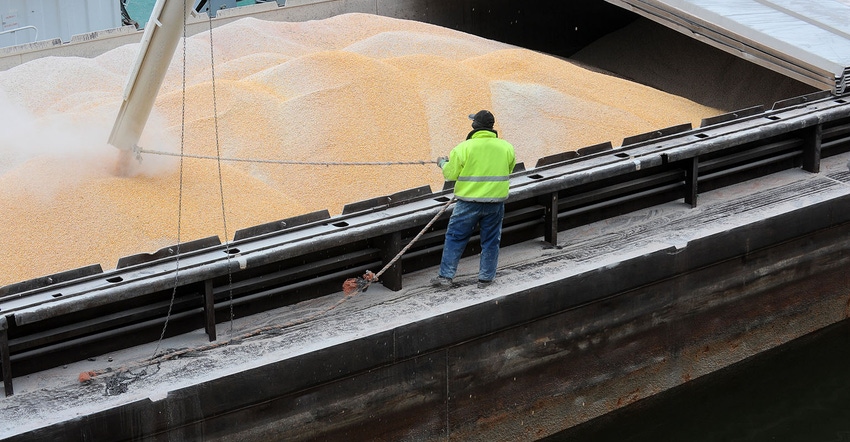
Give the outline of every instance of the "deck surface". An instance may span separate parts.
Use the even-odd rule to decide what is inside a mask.
[[[14,379],[15,395],[0,399],[0,439],[142,400],[157,401],[176,391],[236,373],[304,355],[482,303],[502,299],[520,290],[545,284],[596,269],[616,266],[624,260],[664,250],[685,249],[690,241],[850,194],[849,153],[823,159],[819,175],[793,169],[700,195],[698,207],[692,208],[681,202],[668,203],[559,233],[559,248],[546,247],[541,239],[503,248],[496,282],[486,290],[476,289],[477,256],[462,260],[453,289],[438,292],[427,285],[435,269],[405,275],[405,288],[395,293],[375,284],[365,292],[345,299],[343,292],[218,325],[219,342],[209,343],[203,330],[128,349]],[[116,371],[82,383],[78,380],[80,373],[110,369]],[[155,355],[174,354],[173,358],[163,358],[156,364],[145,362]]]

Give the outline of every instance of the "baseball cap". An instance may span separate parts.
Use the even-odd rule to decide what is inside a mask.
[[[481,110],[474,114],[470,114],[468,118],[472,120],[472,127],[475,129],[492,129],[495,123],[495,119],[493,115],[490,111],[486,110]]]

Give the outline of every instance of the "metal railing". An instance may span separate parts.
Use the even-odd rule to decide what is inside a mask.
[[[0,31],[0,35],[17,33],[19,31],[31,29],[35,31],[35,34],[33,40],[27,43],[38,41],[38,29],[34,26],[28,25],[17,28],[3,31]],[[17,36],[15,39],[14,45],[21,44],[17,40]]]
[[[17,376],[142,343],[156,341],[168,319],[168,337],[204,327],[211,341],[216,340],[215,323],[229,320],[231,312],[243,316],[320,296],[341,292],[342,281],[381,267],[390,260],[432,219],[451,196],[451,185],[435,193],[427,186],[347,205],[340,216],[332,217],[325,210],[239,230],[227,245],[215,237],[181,244],[154,253],[123,257],[115,270],[103,272],[99,264],[0,287],[0,360],[7,395],[12,394],[12,373]],[[559,231],[677,199],[696,207],[699,193],[792,168],[818,173],[821,158],[850,151],[850,100],[820,93],[777,103],[772,110],[753,108],[706,119],[697,130],[686,124],[629,137],[616,149],[607,143],[539,159],[534,169],[519,165],[511,177],[511,193],[507,203],[501,244],[505,246],[538,238],[557,246]],[[438,265],[449,213],[442,216],[380,279],[390,290],[401,290],[404,274]],[[479,253],[478,237],[472,237],[466,255]]]

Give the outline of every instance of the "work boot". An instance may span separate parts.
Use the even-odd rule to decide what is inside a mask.
[[[432,286],[443,289],[447,289],[451,287],[452,283],[452,279],[440,276],[438,276],[430,280]]]
[[[478,280],[477,287],[477,288],[482,289],[486,288],[491,285],[493,281],[492,280],[488,281],[482,280]]]

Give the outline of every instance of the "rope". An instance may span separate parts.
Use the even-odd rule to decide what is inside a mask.
[[[411,246],[426,232],[447,209],[455,200],[454,196],[443,206],[442,206],[440,210],[426,225],[398,254],[375,275],[375,281],[404,254],[408,251]]]
[[[427,231],[455,200],[454,196],[446,202],[437,213],[415,237],[392,259],[377,273],[373,273],[367,270],[363,277],[359,278],[350,278],[343,283],[343,291],[348,298],[362,292],[365,292],[371,284],[378,281],[380,276],[400,259],[419,238]]]
[[[127,391],[127,385],[148,375],[147,367],[155,365],[158,372],[161,363],[189,354],[194,354],[218,348],[263,334],[275,332],[311,321],[331,311],[348,300],[351,296],[345,296],[332,305],[314,314],[291,321],[281,325],[262,327],[242,334],[236,338],[231,337],[229,341],[219,341],[196,347],[181,348],[158,356],[155,355],[148,359],[115,369],[109,368],[88,371],[80,373],[78,377],[79,383],[88,384],[96,377],[109,374],[109,378],[105,381],[106,395],[118,395]]]
[[[139,158],[141,153],[180,157],[180,170],[178,198],[176,260],[175,265],[174,284],[168,309],[161,333],[151,357],[144,361],[114,371],[110,369],[83,372],[79,376],[80,382],[89,382],[94,377],[112,372],[112,376],[106,383],[106,395],[122,394],[127,391],[127,385],[147,375],[147,367],[154,365],[158,367],[163,362],[190,352],[204,351],[230,344],[233,340],[234,309],[232,285],[232,269],[228,264],[230,324],[229,339],[199,347],[183,349],[157,356],[171,317],[178,285],[182,214],[183,171],[185,158],[206,159],[217,160],[224,235],[228,238],[227,229],[223,179],[221,165],[222,161],[277,164],[295,165],[354,166],[422,165],[437,163],[430,160],[391,162],[328,162],[227,158],[221,156],[219,138],[215,84],[214,51],[212,32],[212,19],[209,15],[210,47],[214,125],[216,145],[216,156],[210,156],[185,154],[186,65],[187,41],[185,13],[183,18],[182,75],[182,100],[180,153],[175,153],[137,148],[135,152]],[[365,289],[396,262],[433,224],[445,211],[454,200],[453,198],[448,201],[415,238],[408,243],[401,251],[362,287],[358,287],[354,293],[348,294],[326,309],[279,326],[265,327],[248,332],[240,336],[238,340],[246,339],[266,332],[287,328],[305,323],[325,314],[334,309]],[[229,264],[231,258],[229,241],[225,245]],[[142,369],[137,373],[132,373],[133,369]]]
[[[107,382],[107,394],[120,394],[126,391],[126,385],[147,375],[147,371],[143,370],[137,374],[132,371],[154,365],[158,367],[163,362],[178,358],[183,355],[210,350],[237,342],[263,334],[274,332],[279,332],[287,328],[306,323],[326,314],[343,304],[365,289],[396,262],[436,221],[456,199],[452,197],[414,238],[370,280],[363,286],[358,286],[353,293],[347,294],[328,307],[312,314],[280,325],[263,327],[244,333],[234,340],[232,335],[230,341],[220,341],[196,347],[177,349],[171,352],[156,356],[156,351],[152,357],[145,361],[135,363],[129,366],[124,366],[116,370],[110,368],[81,372],[78,379],[82,383],[90,383],[94,377],[106,374],[113,375]]]
[[[107,374],[111,375],[106,381],[106,395],[113,395],[121,394],[127,391],[126,385],[148,375],[147,366],[156,365],[158,369],[161,363],[178,358],[187,354],[193,354],[214,349],[242,341],[260,335],[275,332],[280,332],[285,329],[306,323],[326,314],[351,299],[353,296],[344,296],[329,307],[302,318],[296,319],[280,325],[262,327],[243,333],[234,339],[231,331],[231,339],[227,341],[219,341],[196,347],[191,347],[176,349],[174,351],[156,356],[157,351],[148,359],[115,369],[109,368],[81,372],[78,377],[79,382],[83,384],[89,384],[94,378]]]

